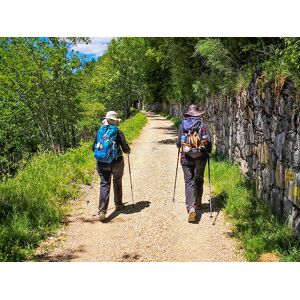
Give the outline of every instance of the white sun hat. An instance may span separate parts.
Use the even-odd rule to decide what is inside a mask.
[[[114,111],[108,111],[105,118],[102,122],[103,125],[107,125],[111,123],[116,123],[121,121],[122,120],[118,118],[118,114]],[[113,122],[110,122],[111,121]]]

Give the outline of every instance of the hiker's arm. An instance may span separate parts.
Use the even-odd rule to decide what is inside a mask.
[[[205,124],[203,124],[203,125],[206,130],[207,135],[208,137],[208,141],[204,143],[205,148],[208,153],[211,153],[212,151],[212,147],[211,138],[208,126]]]
[[[182,131],[182,127],[180,124],[180,127],[178,137],[176,144],[177,148],[180,148],[181,146],[181,141]]]
[[[97,144],[97,134],[96,134],[93,145],[92,146],[92,151],[94,152],[96,144]]]
[[[121,140],[119,140],[121,148],[124,153],[129,154],[130,152],[130,148],[126,141],[125,136],[123,132],[119,130],[118,133],[119,131],[119,139]]]

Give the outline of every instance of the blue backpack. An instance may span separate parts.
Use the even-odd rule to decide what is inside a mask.
[[[203,124],[200,118],[198,117],[187,117],[189,118],[184,118],[182,121],[182,128],[184,133],[193,132],[200,132],[198,131],[202,128]]]
[[[116,143],[117,134],[118,130],[117,126],[113,125],[102,125],[99,129],[97,133],[97,143],[95,147],[94,153],[94,157],[95,157],[97,161],[110,164],[113,160],[117,159],[118,157],[122,155],[122,152],[120,148]]]
[[[208,136],[206,131],[200,118],[198,117],[187,117],[189,118],[184,118],[182,121],[182,126],[181,147],[182,151],[184,152],[193,158],[197,158],[204,155],[205,150],[204,145],[203,143],[207,141],[208,141]]]

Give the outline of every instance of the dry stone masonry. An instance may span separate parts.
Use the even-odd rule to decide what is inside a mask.
[[[272,212],[286,219],[291,226],[300,234],[300,100],[299,93],[289,79],[285,79],[265,85],[261,84],[259,75],[255,75],[248,89],[238,94],[233,94],[226,97],[213,98],[207,99],[204,105],[207,111],[205,118],[210,128],[211,133],[217,152],[238,163],[243,173],[255,182],[257,195],[265,200],[270,206]],[[152,109],[181,117],[186,109],[185,105],[171,105],[167,103],[144,104],[144,109]]]

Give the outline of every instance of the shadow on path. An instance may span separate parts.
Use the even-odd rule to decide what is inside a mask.
[[[215,225],[216,222],[219,214],[221,210],[225,207],[226,202],[228,198],[228,194],[225,192],[223,192],[219,194],[212,197],[212,213],[216,213],[216,214],[212,216],[213,221],[212,225]],[[204,213],[210,213],[210,203],[203,203],[200,210],[201,214]]]
[[[33,261],[40,262],[63,262],[70,261],[79,257],[78,254],[86,252],[84,245],[81,245],[75,249],[69,249],[64,252],[65,253],[54,255],[50,255],[47,253],[40,254],[33,257]]]
[[[157,127],[153,127],[153,129],[164,130],[164,132],[165,134],[178,136],[178,132],[179,130],[175,128],[172,124],[172,126],[168,126],[164,127],[163,126]]]
[[[211,225],[215,225],[216,222],[219,214],[220,212],[225,206],[228,196],[226,192],[223,192],[219,194],[212,197],[212,211],[213,217],[212,215],[213,224]],[[191,223],[192,224],[199,224],[199,223],[201,220],[202,214],[206,213],[210,213],[210,203],[202,203],[201,208],[201,209],[196,211],[197,215],[196,217],[196,221]],[[185,202],[183,201],[175,201],[175,203],[181,203],[185,204]]]
[[[66,254],[61,254],[52,256],[46,255],[48,254],[37,255],[33,258],[35,262],[66,262],[71,260],[74,259],[78,258],[80,256],[75,255],[72,253],[68,253]],[[72,250],[71,252],[73,252]]]
[[[172,138],[174,139],[167,139],[159,141],[158,142],[158,143],[163,144],[175,144],[177,140],[177,138]]]
[[[122,209],[118,211],[115,211],[108,216],[102,223],[108,223],[121,214],[132,214],[141,212],[144,209],[150,206],[151,201],[140,201],[134,204],[127,205]]]
[[[219,213],[225,206],[228,196],[226,192],[223,192],[219,194],[212,197],[212,212],[216,212]],[[203,203],[201,206],[201,212],[205,213],[210,212],[210,203]]]
[[[161,121],[168,120],[163,117],[161,117],[157,115],[146,115],[153,120],[159,120]]]

